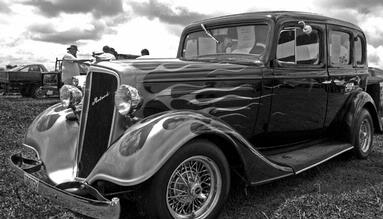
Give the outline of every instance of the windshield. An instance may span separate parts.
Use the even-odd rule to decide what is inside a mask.
[[[182,57],[188,60],[211,60],[215,59],[221,60],[226,59],[230,61],[242,61],[245,59],[255,61],[259,61],[266,50],[269,31],[268,25],[264,24],[260,24],[258,25],[235,26],[222,28],[209,29],[202,25],[203,30],[198,32],[194,32],[187,35],[183,46]]]

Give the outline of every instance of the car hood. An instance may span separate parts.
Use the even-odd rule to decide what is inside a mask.
[[[144,113],[142,109],[147,107],[147,103],[153,103],[153,101],[158,101],[167,106],[161,108],[168,110],[173,109],[171,102],[175,94],[180,95],[187,94],[188,90],[203,89],[212,86],[208,84],[215,80],[222,81],[235,80],[237,74],[241,77],[249,77],[249,79],[264,66],[260,64],[244,64],[192,61],[186,61],[178,59],[138,59],[136,60],[130,60],[106,62],[102,62],[94,66],[94,71],[101,66],[116,71],[120,77],[120,84],[125,84],[136,87],[143,99],[143,107],[136,112],[136,116],[143,118],[153,113]],[[189,97],[191,93],[184,99],[195,98],[197,97]],[[155,108],[159,108],[157,104]],[[152,111],[157,113],[157,110]]]
[[[245,64],[237,63],[204,61],[187,61],[174,58],[150,58],[146,59],[122,60],[103,62],[93,65],[98,67],[102,66],[115,71],[120,75],[121,83],[136,85],[137,82],[142,82],[145,80],[155,80],[162,81],[168,80],[172,81],[177,80],[181,81],[201,77],[213,77],[224,76],[230,74],[234,74],[239,71],[247,71],[251,69],[263,67],[262,62],[246,63]],[[132,79],[136,79],[133,82]]]

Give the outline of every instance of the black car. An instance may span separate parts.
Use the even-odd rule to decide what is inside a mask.
[[[193,23],[185,28],[181,36],[177,58],[171,59],[144,59],[102,62],[91,66],[84,87],[64,85],[60,92],[62,103],[50,107],[36,118],[27,131],[23,144],[36,152],[36,160],[27,159],[21,154],[12,155],[11,161],[18,173],[29,187],[73,210],[92,217],[117,218],[125,206],[121,205],[120,198],[130,195],[133,190],[141,192],[149,216],[160,218],[214,218],[218,216],[227,199],[233,178],[242,179],[246,185],[259,185],[303,172],[345,152],[351,151],[359,158],[366,159],[371,152],[374,132],[382,132],[381,82],[368,83],[368,71],[365,35],[359,27],[350,23],[316,14],[296,12],[256,12],[213,18]],[[47,178],[38,178],[45,173]]]

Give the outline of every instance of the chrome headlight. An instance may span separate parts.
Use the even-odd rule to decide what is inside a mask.
[[[140,95],[139,94],[137,89],[133,87],[128,85],[122,84],[117,90],[115,94],[115,105],[118,111],[121,115],[129,115],[127,114],[132,113],[135,111],[140,107],[142,103],[142,99]]]
[[[74,86],[70,85],[63,85],[60,90],[60,99],[63,106],[63,107],[67,108],[69,107],[78,105],[82,100],[82,98],[83,94],[82,94],[81,90]]]

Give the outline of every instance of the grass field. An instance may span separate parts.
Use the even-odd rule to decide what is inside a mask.
[[[219,218],[241,218],[245,219],[252,218],[383,218],[383,136],[376,135],[374,141],[374,153],[366,160],[358,160],[348,154],[336,158],[299,175],[287,178],[270,184],[248,188],[246,196],[244,187],[236,186],[232,189],[230,198]],[[0,96],[0,214],[0,218],[86,218],[49,202],[39,195],[28,190],[12,173],[8,159],[12,153],[22,150],[21,143],[26,130],[32,119],[47,107],[57,102],[57,99],[36,100],[28,98]],[[126,218],[135,218],[140,215],[134,213],[127,213]]]

